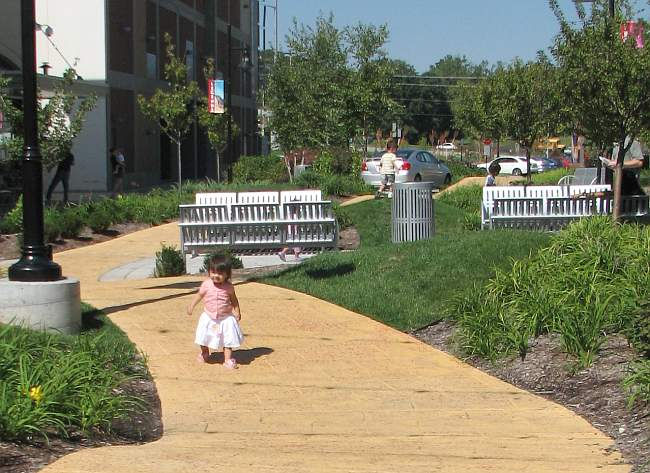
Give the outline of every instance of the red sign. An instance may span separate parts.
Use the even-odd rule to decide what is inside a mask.
[[[487,138],[483,140],[483,144],[488,145],[490,145],[492,142],[492,140],[488,138]]]
[[[209,113],[224,113],[224,80],[218,80],[208,79],[208,109]]]

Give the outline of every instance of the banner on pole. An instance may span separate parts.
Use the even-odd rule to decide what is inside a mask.
[[[633,38],[636,42],[636,48],[644,48],[644,28],[642,23],[634,21],[627,21],[622,23],[620,27],[620,35],[623,42],[629,38]]]
[[[225,94],[224,93],[224,80],[210,79],[208,81],[208,109],[209,113],[221,114],[224,113]]]

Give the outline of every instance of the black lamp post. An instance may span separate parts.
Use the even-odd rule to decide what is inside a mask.
[[[24,153],[23,164],[23,244],[21,250],[21,259],[9,268],[9,280],[14,281],[33,282],[61,280],[61,267],[51,260],[51,248],[44,245],[42,162],[38,141],[37,121],[35,26],[35,11],[34,0],[21,0],[22,53]]]
[[[241,67],[247,66],[250,60],[248,49],[247,47],[235,48],[232,47],[232,27],[229,21],[227,28],[227,41],[228,55],[227,68],[226,99],[228,115],[227,130],[227,147],[228,165],[232,164],[234,160],[234,152],[232,140],[232,95],[233,83],[232,78],[233,70],[232,59],[233,51],[240,51],[242,54]]]

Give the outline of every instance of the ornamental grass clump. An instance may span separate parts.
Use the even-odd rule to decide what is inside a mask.
[[[53,435],[66,437],[72,433],[81,431],[89,435],[109,432],[114,420],[123,418],[139,406],[141,402],[125,394],[118,388],[129,379],[145,377],[147,372],[142,360],[133,344],[115,327],[103,317],[103,328],[85,332],[78,336],[68,336],[31,330],[9,325],[0,325],[0,438],[7,440],[33,438],[47,438]]]
[[[633,344],[637,342],[634,334],[638,334],[643,302],[650,297],[650,228],[634,225],[619,225],[605,217],[582,219],[554,237],[549,247],[530,258],[514,262],[511,270],[498,270],[492,280],[483,288],[457,300],[450,313],[458,320],[462,344],[468,353],[492,359],[515,352],[524,357],[530,340],[545,333],[556,333],[560,335],[564,349],[576,358],[577,366],[588,366],[594,359],[607,334],[624,333]]]
[[[154,277],[166,277],[177,276],[185,274],[185,265],[184,256],[182,252],[172,245],[167,246],[163,243],[160,251],[156,251],[156,259],[155,264]]]

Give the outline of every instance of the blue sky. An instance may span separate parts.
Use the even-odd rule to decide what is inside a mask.
[[[533,59],[538,50],[548,48],[558,30],[557,22],[546,0],[373,0],[278,0],[279,35],[280,49],[294,17],[301,23],[312,25],[319,14],[333,12],[336,24],[342,26],[358,23],[390,24],[390,40],[387,49],[391,57],[405,60],[422,73],[447,54],[467,56],[475,64],[486,59],[491,65],[499,60],[508,62],[514,58]],[[267,8],[267,46],[274,40],[274,11]],[[566,13],[575,12],[572,0],[559,0]],[[635,0],[640,9],[648,4],[645,0]],[[641,16],[647,18],[647,7]],[[273,4],[274,0],[266,0],[266,4]]]

